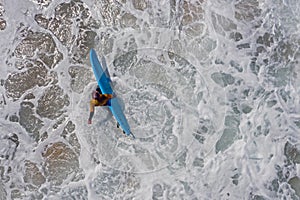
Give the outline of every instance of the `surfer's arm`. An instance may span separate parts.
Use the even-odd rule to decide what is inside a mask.
[[[91,124],[93,116],[94,116],[94,112],[90,112],[90,115],[88,120],[88,124]]]
[[[111,99],[115,97],[113,94],[103,94],[107,99]]]
[[[94,109],[95,105],[93,100],[91,100],[90,103],[90,113],[88,121],[88,124],[91,124],[92,123],[92,119],[94,115]]]

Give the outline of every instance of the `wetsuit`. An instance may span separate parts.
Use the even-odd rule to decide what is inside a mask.
[[[88,120],[88,124],[91,124],[94,113],[94,110],[95,106],[108,106],[110,102],[108,101],[114,97],[112,94],[101,94],[101,93],[97,91],[93,91],[92,96],[92,100],[90,102],[90,115]]]

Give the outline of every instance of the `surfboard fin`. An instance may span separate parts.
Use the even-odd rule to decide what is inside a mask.
[[[134,140],[135,138],[135,137],[133,133],[131,132],[130,131],[130,135]]]

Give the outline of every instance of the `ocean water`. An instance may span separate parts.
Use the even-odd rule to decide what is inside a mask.
[[[63,1],[59,0],[0,0],[0,116],[0,200],[11,199],[43,199],[47,200],[66,199],[188,199],[251,199],[255,200],[274,199],[300,199],[300,41],[300,2],[296,0],[165,0],[158,1],[144,0],[84,0]],[[136,139],[126,138],[116,126],[116,122],[108,108],[97,108],[91,125],[87,124],[91,94],[97,85],[88,58],[88,53],[91,48],[95,49],[99,56],[105,58],[113,81],[113,85]]]

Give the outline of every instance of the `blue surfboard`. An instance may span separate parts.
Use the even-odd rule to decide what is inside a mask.
[[[113,90],[111,86],[111,83],[109,75],[109,74],[106,67],[105,71],[104,71],[101,64],[100,63],[96,53],[94,49],[90,49],[90,60],[96,80],[103,94],[113,94]],[[119,125],[127,136],[131,135],[134,139],[134,135],[131,132],[130,127],[126,118],[123,112],[121,105],[118,100],[118,98],[114,98],[110,100],[110,106],[108,106],[110,110],[114,116]],[[103,61],[104,65],[106,65],[105,60]]]

